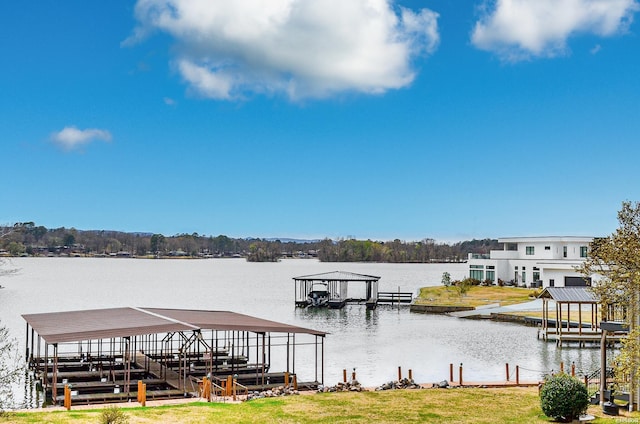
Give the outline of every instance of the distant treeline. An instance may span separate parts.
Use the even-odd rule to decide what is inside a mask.
[[[99,230],[78,230],[74,228],[63,228],[48,229],[43,226],[37,226],[32,222],[26,222],[0,228],[0,253],[9,256],[103,256],[128,257],[243,257],[250,261],[276,261],[284,257],[315,258],[325,262],[411,262],[419,263],[436,262],[454,262],[466,260],[468,253],[485,254],[490,250],[501,248],[497,240],[488,239],[459,242],[453,244],[437,243],[432,239],[408,242],[397,240],[384,242],[380,241],[347,239],[333,240],[283,240],[248,238],[231,238],[224,235],[212,236],[201,235],[197,233],[168,236],[150,233],[133,233]]]

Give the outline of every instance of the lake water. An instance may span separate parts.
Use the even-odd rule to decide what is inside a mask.
[[[296,308],[294,304],[294,283],[291,277],[339,270],[381,276],[379,291],[417,292],[420,287],[440,284],[442,272],[449,272],[453,279],[465,278],[467,264],[406,264],[322,263],[316,260],[292,259],[274,263],[251,263],[241,259],[162,260],[87,258],[15,258],[7,264],[19,270],[18,274],[0,279],[0,320],[18,341],[20,350],[24,352],[25,326],[21,314],[128,306],[228,310],[258,317],[328,332],[325,343],[325,384],[332,385],[342,380],[342,369],[356,369],[358,379],[364,386],[376,386],[397,378],[397,367],[412,369],[415,380],[424,384],[449,379],[449,364],[463,365],[465,381],[504,381],[506,362],[512,371],[519,365],[521,380],[538,380],[544,373],[559,369],[560,363],[575,364],[578,372],[586,372],[599,368],[599,349],[561,348],[537,339],[537,329],[515,324],[468,320],[439,315],[410,314],[408,307],[379,306],[375,311],[367,311],[364,305],[351,305],[341,310],[316,310]],[[313,370],[304,370],[304,365],[296,371],[303,379],[305,371],[313,377]]]

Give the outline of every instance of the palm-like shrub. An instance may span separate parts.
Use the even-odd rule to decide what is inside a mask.
[[[560,373],[546,378],[540,394],[541,402],[541,407],[544,414],[558,421],[565,422],[570,422],[586,412],[589,404],[589,396],[586,386],[579,380],[564,373]]]

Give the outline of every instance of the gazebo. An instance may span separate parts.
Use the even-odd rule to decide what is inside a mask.
[[[543,301],[542,334],[543,339],[556,342],[560,346],[565,342],[576,342],[582,346],[587,342],[600,342],[600,332],[597,327],[601,316],[599,312],[599,301],[588,287],[548,287],[539,296]],[[551,301],[555,302],[555,315],[549,312]],[[577,319],[572,321],[572,311]]]

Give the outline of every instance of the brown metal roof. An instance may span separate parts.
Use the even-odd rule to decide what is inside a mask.
[[[60,312],[22,315],[27,322],[46,342],[51,344],[77,341],[124,337],[139,335],[203,329],[236,330],[258,332],[304,333],[324,336],[326,333],[266,320],[232,312],[143,308],[127,308],[118,308]]]
[[[325,335],[326,333],[319,331],[309,329],[263,319],[254,317],[247,315],[226,311],[189,310],[177,309],[144,308],[144,310],[180,321],[184,322],[188,322],[202,329],[213,330],[227,330],[261,332],[300,333],[319,335]]]

